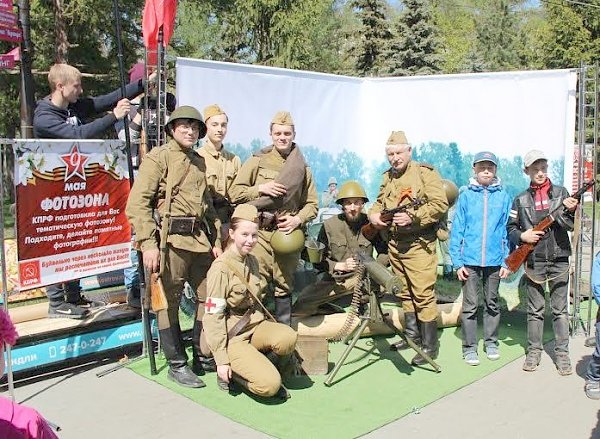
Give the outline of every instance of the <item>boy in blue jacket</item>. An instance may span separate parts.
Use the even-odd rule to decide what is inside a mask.
[[[589,363],[588,366],[585,378],[586,380],[584,388],[586,394],[588,398],[597,400],[600,399],[600,320],[597,318],[595,325],[595,337],[596,341],[595,346],[595,350]],[[592,292],[597,305],[600,305],[600,251],[595,257],[592,269],[591,282]],[[600,315],[600,310],[597,314]]]
[[[477,330],[478,289],[481,283],[483,290],[485,307],[483,320],[485,352],[489,360],[496,360],[500,357],[498,346],[498,329],[500,317],[500,311],[498,303],[498,292],[500,280],[507,277],[510,273],[504,264],[504,260],[508,254],[508,247],[506,226],[511,206],[511,198],[503,189],[496,175],[498,160],[494,153],[484,151],[476,154],[473,161],[474,177],[470,179],[468,188],[459,195],[450,240],[450,255],[458,277],[463,283],[463,304],[461,316],[461,324],[463,343],[463,357],[466,363],[474,366],[479,364]]]

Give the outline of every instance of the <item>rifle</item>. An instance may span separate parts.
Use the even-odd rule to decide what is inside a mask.
[[[508,269],[512,272],[516,272],[525,261],[538,243],[523,243],[516,248],[505,260]],[[541,231],[546,232],[554,223],[556,219],[555,216],[564,207],[562,204],[541,220],[538,224],[533,227],[533,231]],[[595,184],[595,180],[590,180],[582,185],[571,197],[579,200],[584,193]]]
[[[391,209],[386,209],[381,212],[381,221],[388,223],[392,222],[393,216],[397,213],[406,212],[410,208],[417,208],[425,203],[425,199],[418,198],[413,200],[409,203],[403,204]],[[369,223],[361,227],[361,234],[370,241],[372,241],[380,230],[373,225],[374,224]]]

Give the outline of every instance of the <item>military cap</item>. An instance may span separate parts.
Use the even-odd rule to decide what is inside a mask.
[[[487,151],[483,151],[476,154],[475,155],[473,161],[473,165],[480,162],[487,161],[491,162],[495,165],[497,166],[498,164],[498,160],[496,156],[496,155],[491,152]]]
[[[235,209],[232,215],[232,219],[237,218],[254,222],[258,222],[258,212],[256,207],[252,205],[248,204],[239,204]]]
[[[337,181],[335,177],[330,177],[328,181],[328,185],[335,184],[337,185]]]
[[[294,124],[291,113],[286,111],[278,111],[274,116],[270,124],[289,125],[293,126]]]
[[[389,145],[401,145],[408,144],[408,141],[404,132],[402,131],[393,131],[390,135],[388,139],[386,144]]]
[[[545,155],[542,151],[538,150],[530,150],[525,156],[524,160],[524,164],[525,168],[529,167],[530,166],[535,162],[539,160],[547,160],[546,156]]]
[[[217,115],[226,114],[217,104],[213,104],[208,106],[203,110],[204,118],[204,122],[207,122],[209,118]]]

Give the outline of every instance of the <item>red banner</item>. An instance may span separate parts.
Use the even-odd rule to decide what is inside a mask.
[[[13,10],[13,5],[12,0],[0,0],[0,11],[7,11],[12,12]]]
[[[4,41],[15,42],[22,42],[22,31],[17,28],[8,27],[0,24],[0,40]]]
[[[15,67],[16,66],[16,62],[14,57],[10,55],[0,55],[0,69],[11,69]]]
[[[29,141],[15,143],[15,174],[17,217],[17,241],[20,282],[21,289],[27,289],[106,272],[130,266],[129,258],[131,233],[125,212],[129,189],[127,161],[122,142],[116,141]]]
[[[17,27],[17,18],[16,14],[10,11],[4,11],[0,10],[0,24],[10,27]]]
[[[146,0],[143,12],[142,25],[142,29],[144,42],[146,49],[157,49],[159,29],[162,25],[163,28],[163,46],[166,47],[168,45],[173,34],[175,21],[177,2],[176,0]]]

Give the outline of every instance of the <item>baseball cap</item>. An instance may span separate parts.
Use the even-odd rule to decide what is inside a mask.
[[[491,152],[487,151],[483,151],[476,154],[475,155],[473,161],[473,165],[480,162],[484,161],[488,161],[493,163],[493,164],[497,166],[498,164],[498,160],[496,156],[496,155]]]
[[[528,152],[527,153],[524,158],[524,164],[525,168],[529,167],[530,166],[535,162],[539,160],[547,160],[546,156],[545,155],[542,151],[538,150],[532,150]]]

